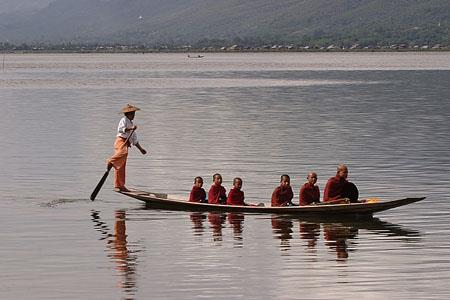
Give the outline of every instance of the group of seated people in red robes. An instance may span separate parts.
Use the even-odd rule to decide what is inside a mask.
[[[328,180],[324,190],[323,202],[328,203],[349,203],[358,202],[359,193],[357,187],[352,183],[347,180],[348,174],[348,169],[346,165],[340,164],[337,168],[336,175]],[[317,174],[314,172],[310,172],[307,177],[307,182],[300,188],[299,197],[299,205],[302,206],[320,203],[320,193],[319,188],[316,184],[317,180]],[[271,204],[273,206],[297,206],[292,202],[293,196],[293,192],[290,183],[290,177],[286,174],[281,176],[280,185],[274,191],[272,195]]]
[[[208,197],[206,200],[206,191],[202,188],[204,180],[200,177],[196,177],[194,181],[194,185],[191,191],[189,201],[192,202],[199,202],[213,204],[242,205],[252,205],[244,202],[244,193],[242,190],[242,179],[238,177],[234,178],[233,182],[233,186],[227,197],[225,188],[222,185],[222,176],[219,174],[213,174],[213,183],[208,193]],[[348,172],[348,167],[342,164],[338,166],[336,175],[328,180],[324,190],[323,202],[330,203],[346,203],[358,201],[358,190],[355,185],[347,180]],[[290,206],[297,206],[292,201],[294,196],[290,182],[290,176],[285,174],[281,176],[280,185],[272,192],[271,207]],[[307,177],[307,182],[301,187],[299,195],[299,205],[302,206],[320,203],[320,193],[319,188],[316,184],[318,175],[314,172],[310,172]]]
[[[323,198],[323,202],[328,203],[349,203],[358,202],[359,193],[357,187],[351,182],[347,180],[348,174],[348,167],[342,164],[337,167],[336,175],[328,179],[324,192]],[[310,172],[307,178],[307,182],[300,188],[299,199],[299,205],[302,206],[320,203],[320,193],[319,188],[316,184],[317,180],[317,174],[314,172]],[[281,175],[280,185],[272,192],[272,206],[297,206],[291,201],[294,196],[290,183],[289,175]]]
[[[194,185],[191,191],[189,201],[192,202],[199,202],[213,204],[242,205],[250,205],[244,202],[244,192],[241,190],[243,181],[238,177],[234,178],[233,183],[233,187],[228,194],[228,197],[226,194],[226,189],[222,185],[222,176],[217,173],[213,175],[213,183],[208,193],[208,197],[206,201],[206,192],[202,187],[203,185],[203,181],[202,177],[196,177],[194,181]]]

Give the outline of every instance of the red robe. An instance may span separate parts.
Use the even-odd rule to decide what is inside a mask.
[[[198,187],[194,185],[190,193],[190,197],[189,200],[191,202],[204,202],[206,199],[206,193],[204,189],[200,187]]]
[[[244,200],[244,192],[240,190],[234,188],[232,189],[231,189],[228,195],[226,203],[228,204],[226,205],[245,205]]]
[[[324,192],[323,201],[326,202],[336,200],[341,198],[345,198],[343,196],[345,188],[347,184],[347,180],[338,176],[336,176],[329,179],[325,187]]]
[[[217,185],[213,184],[210,189],[208,193],[208,203],[211,204],[221,204],[225,202],[226,200],[226,191],[224,187],[222,186]]]
[[[287,206],[292,201],[293,197],[293,192],[291,186],[287,186],[289,187],[283,189],[280,185],[274,191],[272,195],[271,202],[271,206]]]
[[[308,182],[301,187],[299,196],[299,200],[300,206],[309,205],[313,203],[319,203],[320,201],[320,192],[318,186],[314,185],[312,185]]]

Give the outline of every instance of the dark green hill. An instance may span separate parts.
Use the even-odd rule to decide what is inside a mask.
[[[268,43],[321,44],[347,44],[432,43],[449,44],[450,14],[450,0],[251,0],[229,0],[225,1],[209,0],[56,0],[47,7],[31,15],[3,15],[0,19],[0,42],[42,42],[57,43],[64,42],[87,43],[135,43],[151,45],[172,44],[176,45],[187,44],[211,43],[215,40],[253,45]]]
[[[0,15],[6,13],[17,12],[21,12],[21,14],[29,13],[45,7],[51,2],[56,0],[1,0],[0,3]]]

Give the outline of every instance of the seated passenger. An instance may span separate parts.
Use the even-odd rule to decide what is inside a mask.
[[[317,180],[317,174],[314,172],[310,172],[307,177],[307,182],[301,187],[299,195],[299,202],[300,206],[310,205],[314,203],[320,203],[320,193],[319,188],[316,184]]]
[[[221,185],[222,183],[222,176],[217,173],[213,175],[213,183],[208,193],[208,203],[211,204],[226,204],[226,198],[227,200],[226,192],[225,188]]]
[[[293,197],[293,193],[292,189],[290,185],[290,177],[285,174],[281,176],[280,185],[274,191],[272,195],[271,202],[271,206],[275,207],[284,206],[295,206],[292,202]]]
[[[348,174],[348,170],[347,165],[341,164],[337,167],[337,171],[336,176],[329,179],[325,187],[323,201],[330,203],[339,203],[358,202],[358,198],[359,194],[357,187],[351,182],[347,181]]]
[[[245,192],[241,191],[242,185],[242,179],[237,177],[233,179],[233,187],[230,191],[227,198],[226,204],[229,205],[247,205],[244,201],[244,193]]]
[[[203,180],[202,177],[196,177],[194,181],[194,185],[190,193],[189,201],[192,202],[206,202],[206,193],[204,189],[202,188],[203,184]]]

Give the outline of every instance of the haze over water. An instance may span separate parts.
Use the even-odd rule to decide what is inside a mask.
[[[450,52],[429,53],[309,53],[207,54],[201,59],[188,59],[186,54],[55,54],[5,55],[5,68],[0,73],[1,128],[3,132],[3,149],[0,158],[0,188],[1,246],[0,299],[327,299],[357,298],[366,299],[445,299],[449,297],[450,264],[449,187],[450,161]],[[210,186],[212,173],[221,172],[228,191],[235,176],[242,177],[247,201],[268,203],[282,173],[290,174],[297,203],[299,189],[310,170],[317,171],[321,192],[339,162],[349,165],[349,179],[357,185],[362,198],[373,197],[384,199],[426,196],[425,201],[378,214],[373,221],[335,221],[268,215],[198,213],[149,210],[142,203],[113,192],[111,174],[95,202],[88,197],[105,170],[105,161],[111,154],[120,108],[127,103],[132,103],[143,109],[136,114],[139,140],[150,153],[143,157],[132,147],[127,165],[127,185],[132,188],[184,195],[189,194],[194,176],[204,176],[206,191]]]

